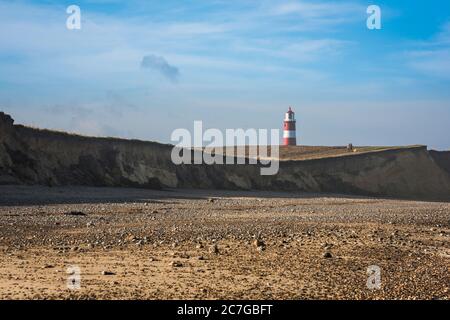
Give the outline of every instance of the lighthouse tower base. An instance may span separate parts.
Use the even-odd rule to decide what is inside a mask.
[[[283,145],[286,146],[295,146],[297,145],[296,138],[283,138]]]

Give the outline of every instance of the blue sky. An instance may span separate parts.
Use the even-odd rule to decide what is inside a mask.
[[[90,135],[113,136],[170,142],[170,133],[177,128],[192,128],[194,120],[203,120],[205,128],[281,128],[284,113],[289,105],[297,112],[299,143],[311,145],[387,145],[426,144],[431,148],[450,149],[450,3],[436,0],[424,1],[248,1],[146,1],[142,0],[28,1],[0,1],[0,110],[8,112],[20,123]],[[371,4],[379,5],[382,11],[382,30],[368,30],[366,26],[366,7]],[[66,25],[66,8],[74,3],[81,8],[82,30],[67,30]]]

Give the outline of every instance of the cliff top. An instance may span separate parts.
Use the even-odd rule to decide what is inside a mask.
[[[417,145],[409,146],[354,146],[353,150],[349,151],[346,146],[312,146],[300,145],[298,146],[280,146],[280,160],[307,160],[334,157],[348,156],[353,155],[370,152],[377,152],[408,148],[426,148],[426,146]],[[88,142],[121,143],[158,146],[166,148],[173,146],[169,144],[164,144],[156,142],[133,139],[128,139],[113,137],[98,137],[86,136],[74,133],[46,129],[34,128],[22,125],[14,125],[15,129],[26,135],[36,137],[59,140],[67,139]],[[13,126],[14,122],[11,116],[3,112],[0,112],[0,125],[5,126]],[[247,157],[249,153],[249,147],[239,146],[235,148],[235,155],[244,148]],[[224,147],[224,153],[229,155],[232,150],[232,147]],[[206,148],[205,152],[213,151],[210,148]],[[270,155],[270,146],[269,153]]]

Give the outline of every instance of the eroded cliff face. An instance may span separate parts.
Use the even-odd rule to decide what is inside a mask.
[[[44,130],[38,130],[21,126],[14,126],[10,123],[3,123],[0,127],[0,183],[14,183],[60,185],[126,186],[136,186],[154,188],[159,188],[163,186],[176,187],[177,183],[176,173],[170,159],[170,146],[149,142],[102,138],[91,138]]]
[[[327,192],[408,198],[450,200],[450,158],[447,153],[428,152],[425,147],[413,147],[310,160],[282,161],[277,176],[261,176],[259,165],[174,165],[171,160],[172,146],[151,142],[106,138],[92,138],[45,130],[39,130],[13,124],[13,120],[7,115],[0,113],[0,184],[88,185],[97,186],[129,186],[151,188],[196,188],[281,190],[315,192]]]

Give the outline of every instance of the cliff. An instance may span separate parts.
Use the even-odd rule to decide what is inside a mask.
[[[86,185],[95,186],[127,186],[151,188],[197,188],[281,190],[315,192],[326,192],[422,199],[450,200],[450,156],[448,152],[428,151],[425,146],[418,146],[382,149],[375,151],[311,159],[281,161],[279,173],[273,176],[260,176],[259,165],[174,165],[171,161],[171,145],[132,140],[87,137],[52,131],[35,129],[14,124],[13,118],[0,112],[0,184]]]

